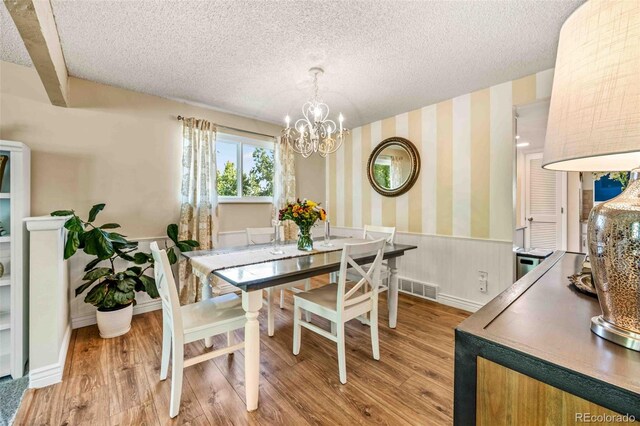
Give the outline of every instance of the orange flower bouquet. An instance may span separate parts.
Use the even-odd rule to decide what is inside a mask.
[[[313,201],[305,199],[303,200],[298,199],[293,203],[288,203],[284,208],[279,211],[279,220],[291,220],[299,227],[298,246],[298,250],[311,251],[313,248],[313,241],[311,235],[311,227],[319,220],[325,221],[326,217],[326,211]]]

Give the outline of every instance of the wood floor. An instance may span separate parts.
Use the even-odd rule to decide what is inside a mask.
[[[161,310],[135,316],[131,330],[127,335],[112,339],[100,339],[95,325],[73,331],[62,384],[27,392],[16,418],[16,425],[156,425],[163,424],[206,425],[279,424],[295,425],[316,424],[344,425],[361,424],[401,424],[432,425],[452,423],[454,327],[469,314],[463,311],[400,294],[398,324],[396,330],[388,328],[385,297],[381,297],[380,340],[381,361],[372,360],[368,327],[354,320],[348,324],[346,335],[348,384],[342,386],[339,381],[335,344],[303,328],[301,353],[297,356],[292,355],[292,298],[287,291],[286,308],[277,312],[275,337],[267,338],[265,308],[261,312],[261,374],[259,408],[253,413],[245,412],[244,363],[242,351],[186,368],[180,415],[174,419],[168,418],[170,379],[160,382],[159,373],[162,327]],[[187,346],[185,356],[193,356],[205,349],[200,341]],[[316,323],[327,326],[320,318],[314,317]],[[327,279],[323,277],[314,282],[317,286]],[[221,337],[215,341],[223,345],[225,340]]]

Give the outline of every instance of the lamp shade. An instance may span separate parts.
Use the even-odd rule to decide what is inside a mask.
[[[624,1],[590,0],[577,9],[565,22],[560,33],[543,159],[543,167],[547,169],[569,171],[625,171],[640,167],[640,1]]]

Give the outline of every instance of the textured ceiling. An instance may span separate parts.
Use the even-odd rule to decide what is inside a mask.
[[[6,7],[0,7],[0,59],[6,61],[26,66],[32,66],[32,62],[13,21]]]
[[[347,127],[353,127],[526,75],[554,66],[556,47],[561,24],[583,0],[563,1],[273,1],[121,1],[51,0],[65,58],[71,75],[142,92],[199,103],[267,121],[280,122],[285,114],[298,116],[301,105],[310,95],[310,78],[306,70],[313,66],[323,66],[326,72],[320,81],[321,95],[335,113],[343,111]],[[3,9],[1,59],[24,64],[30,63],[14,27]]]

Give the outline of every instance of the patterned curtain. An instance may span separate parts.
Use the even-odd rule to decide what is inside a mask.
[[[200,249],[212,249],[217,242],[218,225],[217,220],[217,192],[215,187],[216,179],[215,140],[216,136],[215,127],[211,122],[190,117],[183,120],[183,141],[181,194],[182,200],[179,227],[179,239],[194,239],[200,242]],[[179,263],[180,301],[183,304],[193,303],[202,299],[202,289],[198,279],[192,273],[190,264],[186,259],[182,258]]]
[[[403,173],[402,168],[402,162],[403,158],[399,156],[391,156],[390,179],[391,188],[395,189],[400,187],[403,182],[402,177]]]
[[[296,197],[295,168],[295,154],[290,146],[278,136],[275,146],[275,174],[274,197],[274,205],[273,218],[277,219],[279,209],[283,208],[287,201],[293,201]],[[283,223],[285,240],[293,240],[297,238],[297,226],[291,221],[286,221]]]

